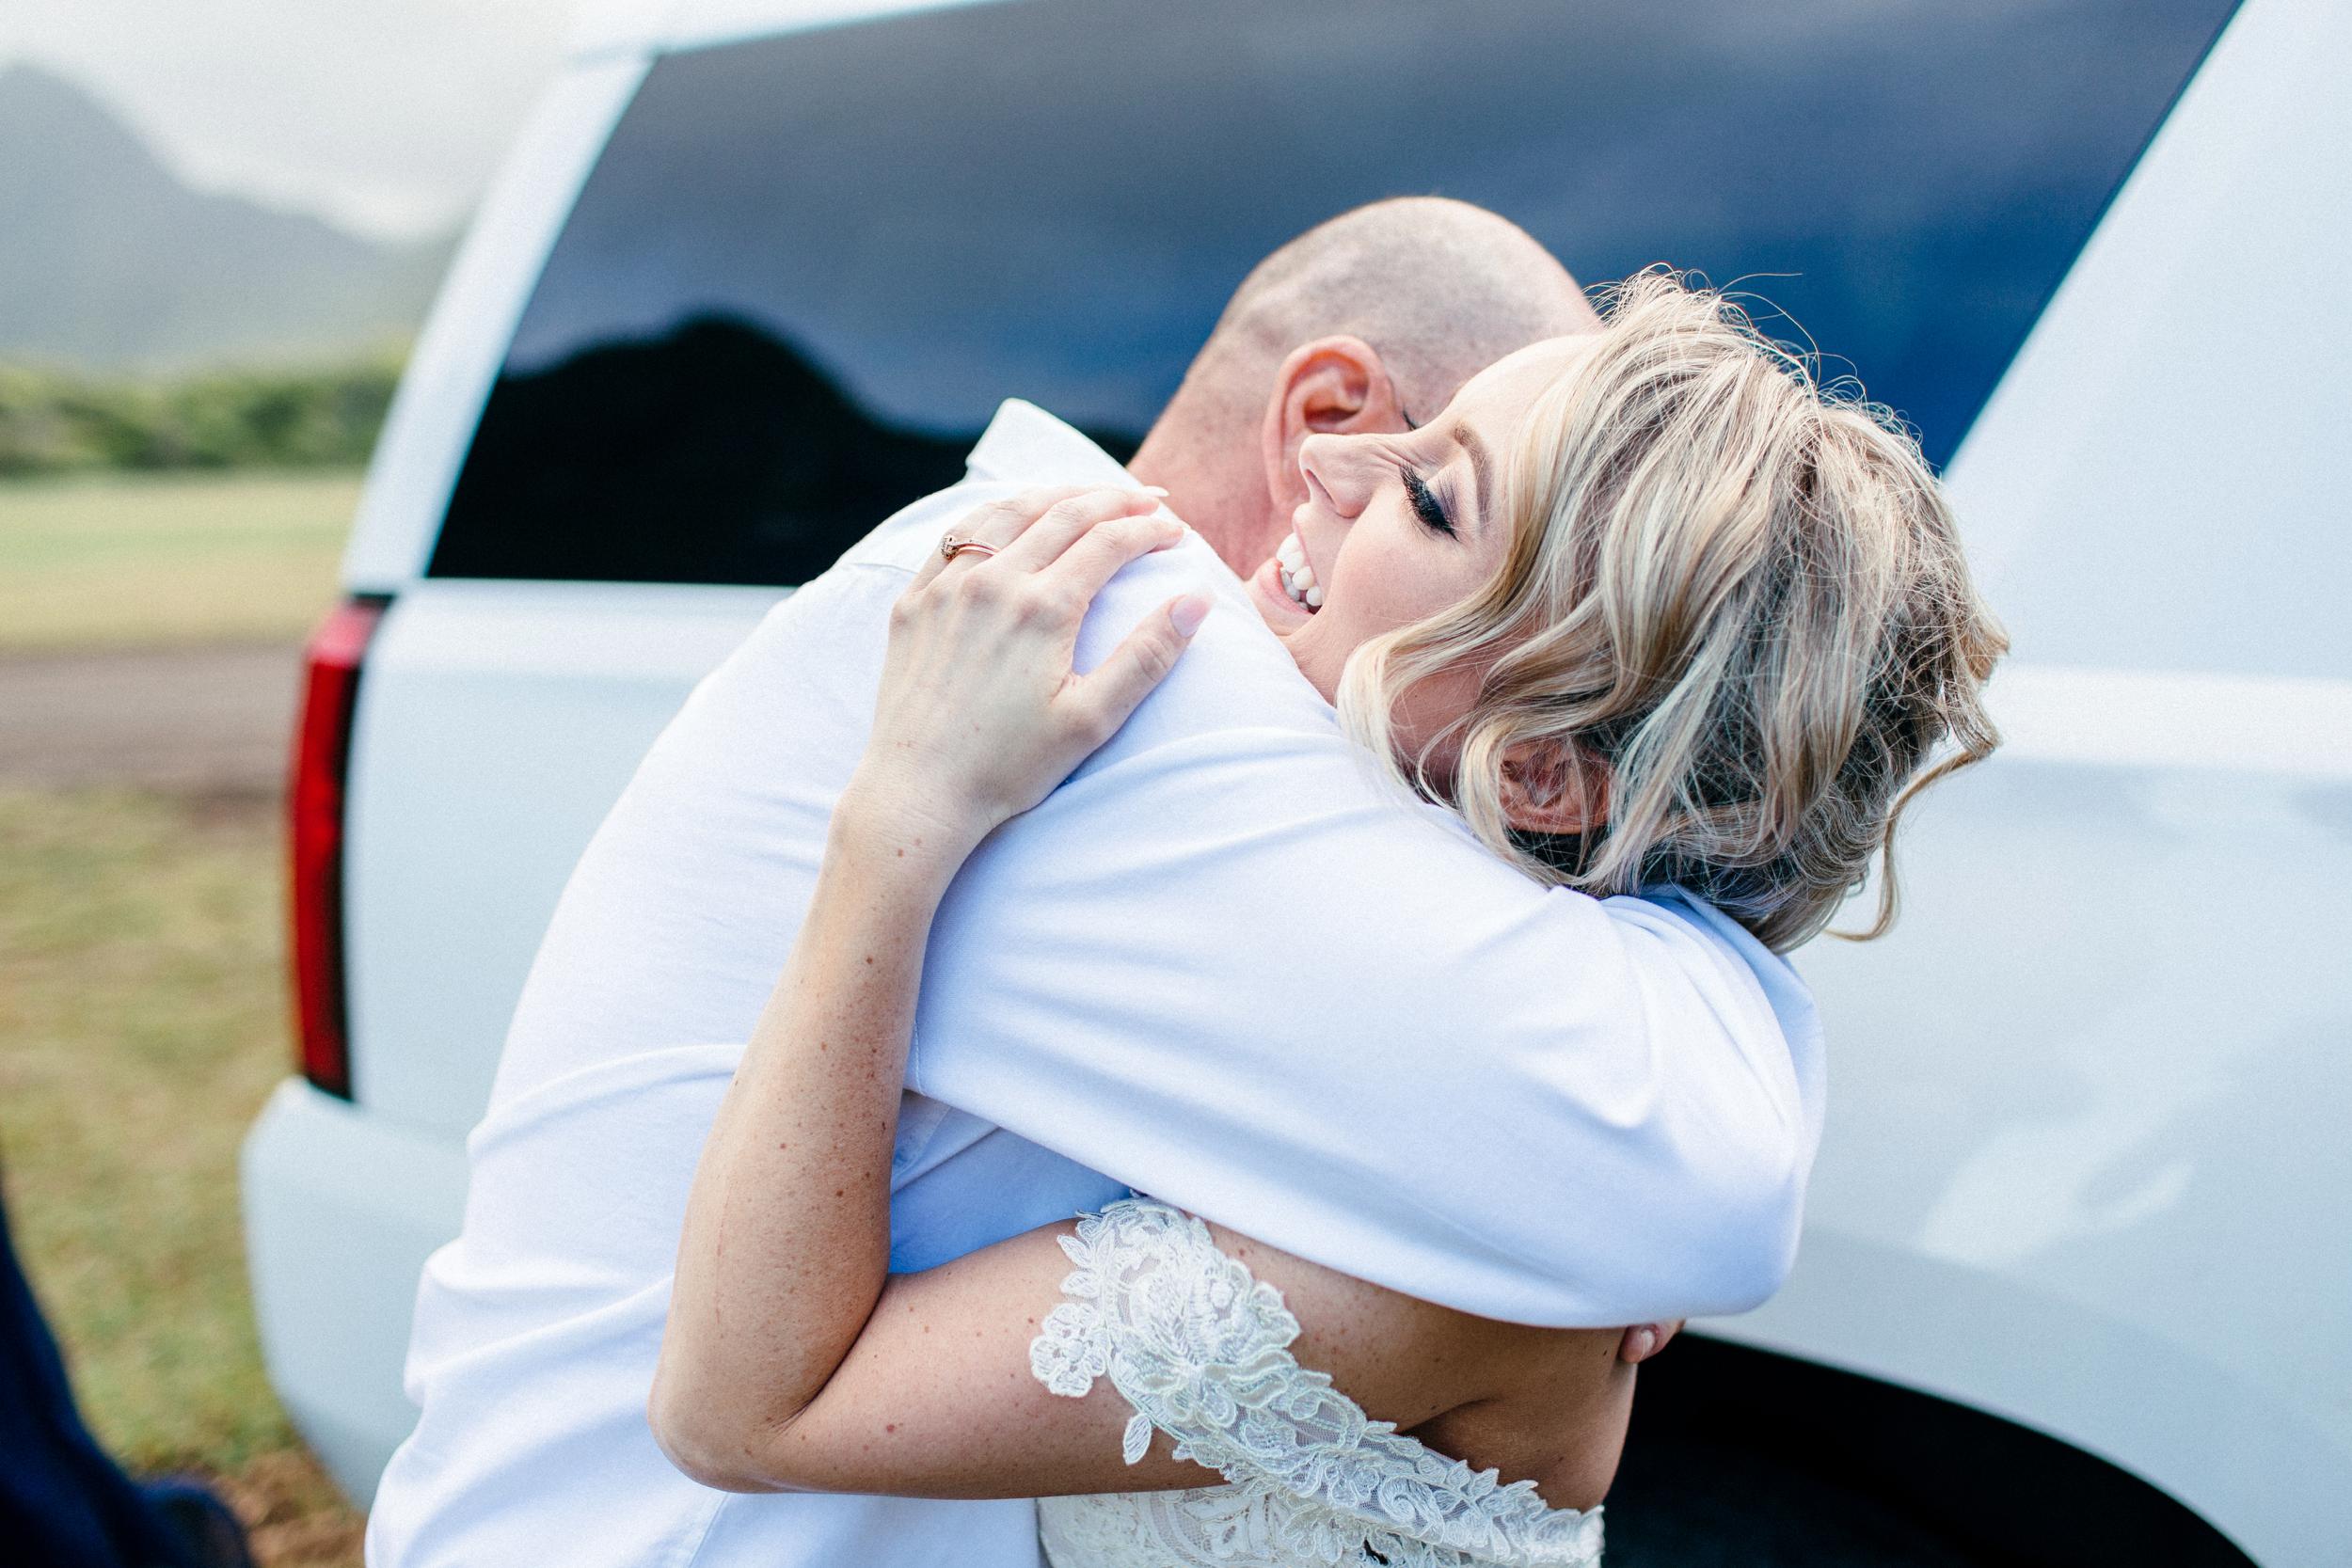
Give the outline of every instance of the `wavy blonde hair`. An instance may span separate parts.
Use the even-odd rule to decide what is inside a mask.
[[[1879,909],[1863,940],[1890,927],[1898,901],[1890,842],[1904,808],[1931,783],[1987,755],[1998,742],[1980,692],[2007,638],[1972,586],[1950,510],[1914,439],[1888,415],[1763,336],[1738,304],[1656,268],[1601,292],[1605,324],[1595,347],[1532,405],[1502,467],[1513,541],[1493,580],[1456,607],[1369,641],[1353,656],[1341,683],[1342,720],[1406,784],[1457,808],[1480,840],[1535,877],[1601,895],[1674,882],[1709,899],[1777,951],[1811,938],[1882,859]],[[1506,819],[1505,763],[1575,755],[1606,768],[1603,826],[1566,841],[1517,832]],[[1399,697],[1422,681],[1457,671],[1477,676],[1469,709],[1405,753],[1395,720]],[[1574,790],[1586,771],[1551,768]]]

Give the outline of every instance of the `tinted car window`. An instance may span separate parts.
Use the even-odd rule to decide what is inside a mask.
[[[1627,0],[1025,0],[681,53],[655,65],[582,192],[529,304],[457,483],[431,569],[437,575],[787,584],[806,579],[890,510],[960,475],[961,455],[1002,397],[1022,395],[1131,451],[1246,270],[1276,245],[1334,212],[1388,195],[1441,192],[1497,209],[1529,229],[1589,283],[1661,260],[1753,289],[1787,310],[1823,353],[1916,424],[1931,459],[1948,456],[2231,6],[2218,0],[2060,0],[1960,7]]]

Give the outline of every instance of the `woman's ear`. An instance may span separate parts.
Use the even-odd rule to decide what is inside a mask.
[[[1551,834],[1583,834],[1606,823],[1610,805],[1610,775],[1607,764],[1592,752],[1563,739],[1521,744],[1507,752],[1502,769],[1502,801],[1505,820],[1518,832]]]
[[[1317,434],[1398,434],[1407,428],[1389,371],[1377,352],[1359,337],[1341,335],[1313,340],[1295,349],[1279,366],[1267,403],[1261,435],[1268,491],[1282,516],[1308,497],[1298,465],[1298,449],[1308,436]]]

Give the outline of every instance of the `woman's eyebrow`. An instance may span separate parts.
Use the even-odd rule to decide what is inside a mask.
[[[1467,423],[1457,424],[1453,434],[1455,441],[1469,456],[1474,473],[1479,508],[1483,515],[1491,514],[1490,457],[1482,440]]]

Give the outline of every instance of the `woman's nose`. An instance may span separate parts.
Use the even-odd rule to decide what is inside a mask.
[[[1304,437],[1297,459],[1311,493],[1343,520],[1351,521],[1363,510],[1372,490],[1367,481],[1370,468],[1359,451],[1363,438],[1320,432]]]

